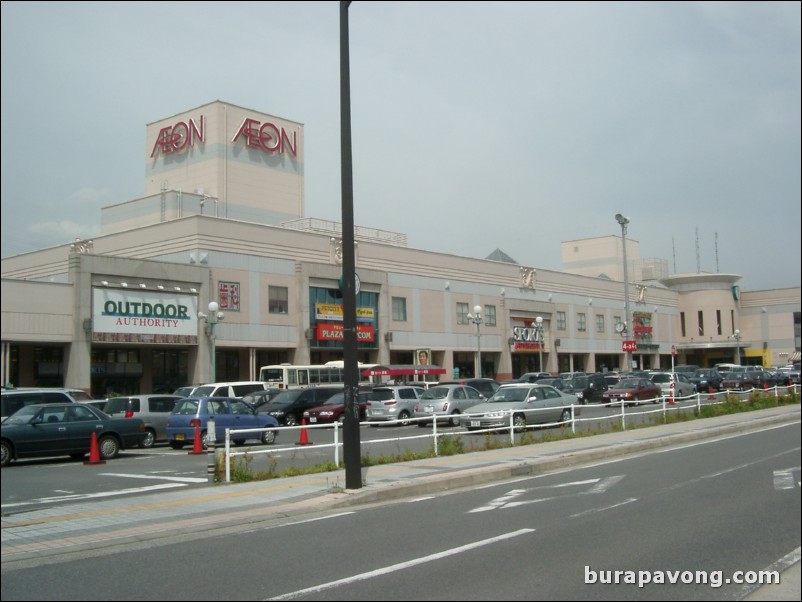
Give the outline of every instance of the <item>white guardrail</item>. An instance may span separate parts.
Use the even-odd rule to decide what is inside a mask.
[[[438,432],[438,420],[443,421],[445,417],[433,414],[424,418],[382,421],[382,425],[407,425],[423,421],[432,422],[431,432],[366,442],[373,444],[428,438],[433,438],[434,452],[438,456],[438,437],[453,436],[509,431],[511,446],[515,445],[515,434],[530,429],[557,426],[570,427],[572,434],[576,434],[576,425],[583,422],[620,419],[622,429],[626,430],[627,406],[653,404],[656,408],[647,410],[640,409],[636,413],[638,417],[659,412],[665,417],[669,412],[693,408],[697,410],[704,406],[722,404],[731,395],[742,395],[747,399],[752,393],[759,392],[766,394],[773,391],[775,396],[799,391],[799,384],[760,389],[754,388],[742,391],[699,392],[682,397],[663,396],[651,399],[634,401],[623,400],[600,404],[563,406],[571,410],[569,419],[564,421],[542,422],[527,419],[524,426],[514,426],[514,415],[535,416],[538,412],[554,411],[554,408],[540,408],[502,412],[508,420],[507,424],[484,429],[478,428],[451,427],[445,432]],[[259,449],[233,450],[230,442],[244,433],[260,433],[276,429],[276,427],[249,429],[226,429],[223,457],[229,460],[240,456],[278,453],[297,449],[306,435],[305,429],[333,429],[333,444],[315,444],[315,449],[332,448],[334,465],[340,466],[340,455],[343,444],[340,440],[341,423],[334,423],[279,427],[281,432],[299,431],[299,442],[290,447],[265,446]],[[602,408],[607,407],[617,410],[608,415],[581,418],[582,409],[587,407]],[[231,482],[231,461],[225,461],[225,482]],[[360,426],[375,425],[380,423],[363,421]],[[461,417],[469,418],[472,414],[466,411]]]

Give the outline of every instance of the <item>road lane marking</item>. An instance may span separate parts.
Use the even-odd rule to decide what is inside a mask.
[[[160,476],[152,474],[135,474],[113,473],[100,473],[101,476],[106,476],[143,479],[153,479],[170,481],[182,483],[208,483],[208,477],[201,478],[195,477]]]
[[[595,508],[591,509],[571,515],[570,518],[575,518],[586,515],[600,512],[615,508],[631,503],[638,501],[638,498],[631,498],[615,504],[603,507]]]
[[[157,490],[180,487],[184,487],[186,484],[176,483],[170,483],[145,487],[135,488],[91,494],[79,494],[55,497],[42,498],[16,503],[2,503],[3,509],[20,507],[39,504],[66,502],[70,502],[78,500],[85,500],[108,497],[123,495],[135,494]]]
[[[774,478],[774,488],[777,490],[794,489],[798,486],[798,482],[795,482],[794,477],[794,472],[800,472],[800,466],[780,470],[776,470],[773,472]]]
[[[476,542],[413,560],[400,563],[353,576],[270,598],[266,600],[287,600],[310,594],[314,594],[343,585],[354,583],[406,569],[429,562],[468,551],[533,532],[536,529],[520,529],[520,530]]]

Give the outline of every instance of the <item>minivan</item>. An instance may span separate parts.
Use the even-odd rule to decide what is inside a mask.
[[[248,393],[261,390],[266,390],[268,387],[267,383],[259,381],[238,381],[234,382],[224,382],[204,384],[195,388],[191,394],[194,397],[226,397],[241,398]]]
[[[102,411],[114,417],[137,418],[143,419],[147,434],[139,446],[143,448],[151,448],[158,442],[167,442],[167,420],[169,415],[173,410],[176,403],[182,396],[163,394],[152,394],[148,395],[140,395],[116,397],[107,400]]]
[[[32,404],[73,402],[93,400],[92,396],[81,389],[55,388],[19,388],[15,389],[3,389],[0,404],[0,420],[3,420],[23,407]]]

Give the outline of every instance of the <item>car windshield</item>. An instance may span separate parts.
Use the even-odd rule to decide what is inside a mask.
[[[183,415],[192,415],[196,414],[198,410],[199,400],[197,399],[185,399],[179,401],[176,405],[173,413]]]
[[[27,424],[36,415],[40,408],[33,406],[24,406],[16,412],[3,421],[3,425],[16,425]]]
[[[344,393],[337,393],[325,401],[324,405],[339,405],[344,404],[345,400],[344,399]]]
[[[275,396],[269,403],[271,405],[285,405],[293,402],[303,393],[304,389],[296,389],[294,390],[285,391]]]
[[[529,389],[525,387],[513,387],[509,388],[499,388],[487,402],[499,402],[522,401],[526,400],[528,395]]]
[[[628,379],[620,382],[617,386],[617,388],[622,389],[634,389],[638,388],[640,381],[636,379]]]
[[[672,379],[670,374],[664,373],[660,373],[662,374],[657,374],[651,379],[655,383],[664,383],[671,382]]]
[[[449,389],[446,387],[435,387],[427,390],[422,394],[421,399],[425,400],[428,399],[443,399],[448,397]]]

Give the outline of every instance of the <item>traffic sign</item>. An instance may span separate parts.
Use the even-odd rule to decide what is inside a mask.
[[[633,340],[626,340],[622,342],[622,352],[635,352],[637,349],[637,341]]]

